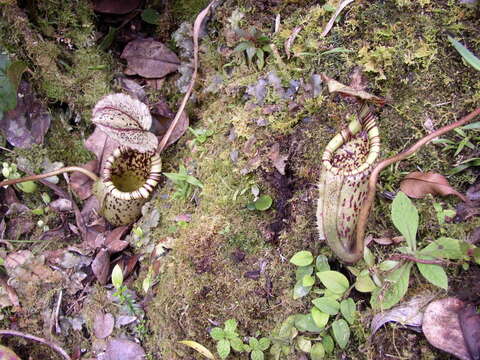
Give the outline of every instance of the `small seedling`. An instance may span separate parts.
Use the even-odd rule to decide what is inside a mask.
[[[234,31],[245,40],[241,42],[235,47],[234,52],[245,53],[247,60],[248,64],[255,62],[259,70],[262,70],[264,66],[266,54],[269,54],[271,51],[270,41],[268,37],[264,35],[256,28],[252,28],[250,32],[245,31],[240,29]]]
[[[216,346],[217,352],[221,359],[226,359],[230,353],[232,349],[238,352],[244,352],[244,345],[242,340],[241,340],[237,331],[237,321],[234,319],[230,319],[224,322],[224,328],[216,327],[210,331],[210,336],[218,342]]]
[[[7,179],[17,179],[21,178],[21,176],[18,171],[16,164],[11,164],[4,162],[2,165],[2,175]],[[14,186],[16,187],[23,192],[27,193],[31,193],[35,191],[37,187],[36,183],[32,181],[24,181],[26,182],[19,183]]]
[[[193,176],[189,175],[187,170],[185,166],[181,164],[178,173],[164,173],[164,175],[172,181],[176,186],[176,190],[172,197],[175,199],[181,199],[185,200],[189,198],[193,191],[193,187],[197,187],[201,189],[203,188],[203,184],[199,180]]]
[[[123,277],[123,272],[120,266],[116,263],[112,271],[111,277],[112,283],[116,290],[113,296],[119,299],[120,305],[126,305],[127,309],[132,315],[136,315],[140,312],[140,308],[133,298],[128,289],[123,283],[124,278]]]
[[[194,138],[193,142],[192,143],[193,145],[198,144],[203,144],[207,141],[208,137],[212,136],[214,132],[212,130],[202,129],[194,129],[190,127],[187,129],[193,134]]]

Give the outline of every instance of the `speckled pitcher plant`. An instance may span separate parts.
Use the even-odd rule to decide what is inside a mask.
[[[330,141],[324,151],[322,158],[322,166],[319,184],[319,195],[317,209],[317,222],[320,239],[325,240],[337,256],[346,263],[352,263],[358,261],[358,254],[363,252],[363,243],[356,243],[355,230],[359,213],[367,194],[369,176],[380,152],[379,132],[374,116],[367,105],[364,105],[356,118]]]

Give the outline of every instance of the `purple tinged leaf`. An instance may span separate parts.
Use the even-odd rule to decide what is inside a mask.
[[[107,344],[107,348],[105,354],[105,360],[144,360],[146,355],[142,347],[135,342],[123,339],[111,339]]]
[[[112,314],[108,313],[104,314],[101,310],[95,316],[94,321],[93,328],[95,336],[100,339],[103,339],[111,335],[114,327],[114,318]]]

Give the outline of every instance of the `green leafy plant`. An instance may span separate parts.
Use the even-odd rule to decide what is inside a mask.
[[[370,302],[373,308],[380,309],[388,309],[398,303],[404,296],[408,289],[410,273],[413,266],[417,267],[420,273],[430,283],[443,289],[448,290],[448,277],[443,267],[451,260],[464,261],[469,261],[473,249],[472,245],[460,240],[445,237],[441,237],[419,250],[416,237],[419,221],[418,211],[411,201],[403,192],[399,192],[392,203],[391,214],[392,220],[395,226],[405,239],[406,245],[396,248],[397,252],[391,257],[377,265],[374,256],[370,251],[366,251],[365,261],[370,268],[354,275],[372,274],[374,285]]]
[[[266,54],[269,54],[271,51],[270,41],[268,37],[263,34],[256,28],[251,28],[253,29],[249,32],[239,29],[234,30],[240,37],[244,39],[235,47],[234,52],[244,53],[249,64],[255,62],[258,68],[258,69],[262,70],[264,66]]]
[[[204,129],[194,129],[188,126],[188,130],[191,132],[194,137],[194,139],[192,143],[193,145],[198,144],[204,144],[208,139],[208,137],[212,136],[214,132],[212,130]]]
[[[11,61],[8,55],[0,52],[0,120],[3,116],[3,113],[16,107],[17,103],[17,89],[23,73],[27,68],[26,64],[20,61]]]
[[[120,266],[117,263],[112,270],[111,278],[113,286],[116,290],[113,295],[115,297],[119,299],[120,305],[125,305],[130,313],[133,315],[137,315],[141,312],[141,308],[139,306],[135,301],[128,289],[123,283],[124,278],[123,277],[123,272]]]
[[[335,341],[338,346],[343,349],[347,347],[350,337],[350,327],[355,321],[357,311],[355,301],[348,296],[352,288],[346,276],[339,272],[331,270],[327,259],[324,255],[320,255],[315,258],[310,251],[299,251],[290,259],[291,263],[297,266],[296,273],[296,283],[292,293],[295,300],[312,293],[320,295],[312,300],[313,306],[308,314],[298,314],[294,316],[289,325],[285,325],[288,329],[293,327],[300,332],[309,332],[319,334],[316,338],[312,339],[301,336],[297,337],[297,332],[288,331],[291,340],[296,337],[296,345],[302,352],[310,353],[311,359],[322,359],[325,353],[333,351]],[[317,288],[316,283],[322,286]],[[281,332],[285,333],[285,329]]]
[[[175,199],[181,199],[185,200],[190,197],[193,191],[193,187],[197,187],[201,189],[203,188],[203,184],[199,180],[193,176],[188,174],[188,172],[185,166],[180,164],[178,173],[164,173],[164,175],[172,181],[176,186],[176,190],[172,197]]]
[[[217,352],[221,359],[226,359],[230,353],[232,349],[238,352],[242,352],[245,350],[243,342],[240,338],[237,329],[237,321],[234,319],[230,319],[224,322],[224,328],[217,327],[213,328],[210,332],[210,336],[218,342],[216,346]]]
[[[264,358],[264,351],[265,351],[269,348],[271,343],[269,339],[265,337],[259,338],[261,339],[257,339],[254,337],[250,337],[249,342],[248,344],[244,344],[243,347],[245,351],[250,353],[250,356],[251,360],[263,360]]]
[[[273,199],[268,195],[260,195],[259,197],[260,191],[260,190],[256,184],[251,187],[251,191],[254,197],[253,201],[247,204],[247,209],[252,210],[264,211],[268,210],[271,206],[273,202]]]

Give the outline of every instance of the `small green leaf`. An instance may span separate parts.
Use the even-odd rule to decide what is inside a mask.
[[[340,303],[334,299],[329,297],[323,297],[312,300],[312,302],[315,306],[316,307],[323,312],[330,315],[336,315],[338,312],[340,308]]]
[[[271,206],[273,202],[272,198],[268,195],[261,195],[254,203],[256,210],[263,211],[264,211],[268,210]]]
[[[392,220],[395,226],[404,237],[409,247],[412,251],[416,251],[416,233],[418,228],[419,218],[418,211],[409,198],[404,193],[399,191],[392,203],[391,214]]]
[[[262,49],[258,48],[256,51],[257,61],[257,65],[260,71],[261,70],[262,70],[264,66],[264,51]]]
[[[196,178],[192,176],[188,175],[186,177],[186,182],[190,184],[198,187],[203,189],[203,183],[202,183]]]
[[[158,24],[160,18],[160,14],[156,10],[149,8],[145,9],[144,9],[141,14],[141,17],[143,21],[149,24],[156,25]]]
[[[399,263],[398,261],[390,260],[386,260],[379,264],[379,269],[384,272],[389,271],[395,268]]]
[[[372,292],[376,287],[375,283],[373,281],[369,275],[365,275],[367,276],[358,276],[354,285],[355,285],[355,289],[360,292],[365,293]]]
[[[234,332],[237,328],[238,323],[237,322],[235,319],[227,319],[229,320],[225,321],[224,326],[225,331],[229,331]]]
[[[231,338],[230,343],[231,347],[237,352],[241,352],[244,351],[244,345],[241,339],[237,337],[236,337],[232,339]]]
[[[344,275],[339,272],[335,271],[324,271],[322,272],[317,272],[316,276],[317,275],[324,286],[335,293],[339,294],[343,294],[349,287],[349,281]]]
[[[240,52],[245,51],[250,45],[251,47],[251,43],[245,41],[240,43],[235,47],[234,52]]]
[[[465,242],[453,238],[441,237],[431,243],[418,252],[423,255],[430,256],[438,258],[442,258],[455,260],[456,259],[463,259],[466,255],[466,249],[462,249]]]
[[[262,351],[255,349],[256,350],[252,350],[251,355],[251,360],[264,360],[264,355]]]
[[[219,327],[215,327],[210,331],[210,335],[214,340],[218,340],[217,341],[225,338],[225,334],[224,330]]]
[[[113,286],[118,290],[122,285],[123,283],[123,274],[122,270],[118,264],[116,264],[113,269],[112,272],[111,277]]]
[[[37,184],[35,182],[31,181],[25,181],[25,182],[17,184],[16,185],[22,192],[27,193],[31,193],[35,192],[37,188]]]
[[[478,71],[480,71],[480,59],[477,57],[461,43],[450,36],[448,36],[448,39],[463,58],[468,64]]]
[[[300,280],[295,284],[293,291],[293,299],[295,300],[305,296],[309,293],[312,287],[305,287],[303,286],[303,282],[304,281]]]
[[[251,62],[256,52],[255,44],[254,46],[252,43],[252,46],[246,48],[246,52],[248,60]]]
[[[417,263],[417,266],[420,272],[424,277],[427,280],[434,285],[444,289],[448,291],[448,278],[446,274],[444,269],[439,265],[431,264],[427,264]],[[425,258],[424,256],[420,258]]]
[[[312,347],[310,353],[310,359],[313,360],[320,360],[324,358],[325,354],[325,350],[323,345],[321,344],[323,343],[315,343]]]
[[[226,359],[230,353],[230,343],[228,340],[222,339],[217,343],[217,352],[221,359]]]
[[[368,267],[373,267],[375,264],[375,257],[371,251],[368,247],[365,247],[363,256],[364,260]]]
[[[350,336],[350,329],[346,321],[342,319],[341,319],[334,321],[332,324],[332,329],[333,335],[338,345],[343,349],[347,346]]]
[[[311,349],[312,344],[310,340],[302,336],[299,336],[297,339],[297,343],[299,350],[303,351],[301,352],[309,353]]]
[[[412,263],[408,262],[392,272],[386,278],[386,280],[381,288],[376,288],[372,293],[370,301],[372,308],[383,310],[389,309],[400,301],[406,293],[408,289],[409,279]]]
[[[314,269],[312,265],[308,266],[303,266],[297,267],[295,274],[296,275],[296,279],[297,281],[302,280],[305,276],[310,275],[313,273],[313,269]]]
[[[312,318],[316,325],[320,328],[324,328],[328,322],[329,318],[329,315],[321,311],[316,307],[315,306],[311,308],[311,312]]]
[[[302,285],[305,287],[309,287],[313,286],[315,282],[315,278],[314,277],[310,275],[307,275],[303,277],[302,281]]]
[[[290,263],[291,263],[297,266],[306,266],[310,265],[313,261],[313,256],[311,252],[309,251],[299,251],[290,259]]]
[[[353,325],[355,319],[356,311],[356,305],[353,299],[349,298],[343,300],[340,304],[340,310],[342,315],[345,319],[350,325]]]
[[[267,350],[270,346],[271,342],[269,338],[264,337],[259,340],[259,349],[263,351]]]
[[[317,272],[328,271],[330,270],[330,268],[327,257],[324,255],[318,255],[316,259],[315,267]]]
[[[300,331],[306,331],[310,332],[319,333],[323,330],[317,326],[313,320],[311,314],[304,315],[302,314],[297,314],[299,315],[295,315],[295,327]]]
[[[322,340],[322,344],[326,352],[330,354],[331,353],[335,350],[334,349],[335,345],[333,339],[330,335],[325,335]]]

